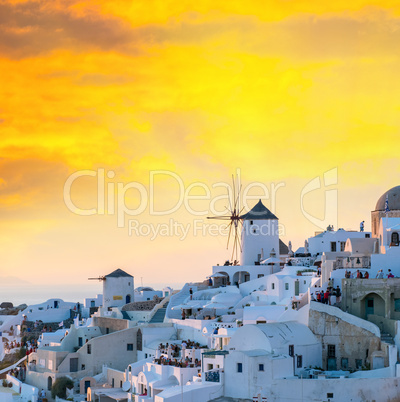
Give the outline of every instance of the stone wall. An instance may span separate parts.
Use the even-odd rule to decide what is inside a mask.
[[[310,307],[309,318],[309,327],[314,334],[322,342],[322,362],[324,371],[328,369],[328,355],[329,345],[334,345],[335,349],[336,369],[341,369],[342,358],[348,359],[348,369],[356,369],[356,359],[361,360],[363,366],[368,367],[372,366],[372,357],[378,353],[382,355],[380,338],[373,333],[361,327],[352,324],[332,314],[315,310]],[[388,366],[388,358],[385,353],[385,366]],[[328,310],[332,309],[336,310],[336,307],[326,306]]]
[[[111,333],[129,328],[129,321],[122,319],[103,317],[93,317],[93,326],[99,326],[103,335],[107,333],[107,327],[108,329],[108,333]]]
[[[388,319],[400,320],[400,311],[396,311],[395,306],[395,299],[400,299],[400,278],[387,278],[385,279],[342,279],[342,299],[341,306],[342,310],[361,318],[366,319],[368,314],[384,317]],[[373,300],[373,310],[369,311],[366,303],[368,298]]]
[[[157,305],[159,301],[153,300],[148,300],[150,301],[145,301],[129,303],[122,307],[122,311],[150,311]]]

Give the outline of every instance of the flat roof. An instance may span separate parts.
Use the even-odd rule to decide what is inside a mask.
[[[229,351],[223,350],[219,350],[217,351],[218,350],[214,351],[203,352],[202,355],[207,355],[205,356],[214,355],[225,355],[229,354]]]

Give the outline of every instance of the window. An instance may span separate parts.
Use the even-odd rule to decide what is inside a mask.
[[[348,358],[342,358],[341,361],[341,365],[342,369],[347,370],[348,368]]]
[[[111,383],[112,387],[113,389],[115,384],[115,380],[113,377],[112,380],[112,385]]]
[[[137,333],[137,349],[138,351],[142,351],[142,333],[140,329],[139,329]]]
[[[335,345],[328,345],[328,357],[336,357],[335,354]]]
[[[293,357],[294,355],[294,345],[289,345],[289,356]]]
[[[133,351],[133,344],[132,343],[128,343],[127,346],[127,351]]]
[[[391,236],[391,246],[398,246],[399,244],[399,234],[397,232],[393,232]]]
[[[78,346],[81,347],[83,346],[83,339],[84,338],[80,337],[78,339]]]
[[[345,246],[346,242],[340,242],[340,250],[342,253],[345,249]]]
[[[70,372],[77,372],[78,370],[78,358],[70,358]]]
[[[302,355],[298,355],[297,358],[297,368],[301,368],[302,366]]]
[[[91,354],[91,344],[87,344],[87,354]]]
[[[400,299],[396,298],[398,299],[394,299],[394,310],[398,312],[400,312]]]
[[[254,227],[253,231],[254,235],[256,233],[256,229]]]
[[[238,373],[242,373],[242,363],[237,363],[237,371]]]
[[[336,252],[336,242],[331,242],[331,252]]]
[[[109,334],[109,328],[107,326],[106,330],[106,334]]]
[[[327,393],[327,398],[331,398],[329,399],[333,398],[333,395],[335,394],[331,393]]]
[[[355,359],[355,363],[356,369],[361,369],[362,367],[362,359]]]
[[[285,283],[285,290],[289,290],[289,283]]]
[[[250,225],[253,225],[253,220],[251,220],[250,223]]]
[[[368,232],[366,235],[365,233],[365,238],[370,238],[370,234]]]
[[[274,290],[275,289],[275,285],[273,282],[271,285],[271,289]]]
[[[264,364],[259,364],[259,371],[264,371]]]
[[[258,274],[258,278],[264,277],[264,274]]]

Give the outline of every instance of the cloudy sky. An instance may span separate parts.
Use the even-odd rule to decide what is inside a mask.
[[[370,229],[370,213],[381,193],[399,183],[399,82],[400,4],[393,0],[368,1],[363,0],[324,2],[313,0],[290,1],[141,0],[97,1],[54,0],[48,1],[0,0],[0,277],[28,278],[31,283],[86,283],[88,277],[106,274],[119,267],[135,275],[136,284],[178,283],[204,279],[214,264],[221,263],[231,254],[226,249],[226,235],[210,230],[208,216],[225,211],[227,190],[221,183],[231,184],[231,175],[239,173],[243,189],[253,196],[264,196],[264,203],[281,219],[283,241],[292,240],[295,249],[328,222],[347,229],[357,229],[362,219]],[[77,175],[65,195],[65,182],[76,171]],[[187,195],[205,196],[202,200],[188,201]],[[96,212],[83,217],[77,209]],[[124,217],[121,202],[131,214]],[[153,229],[159,231],[155,237],[147,232]],[[179,226],[190,229],[185,236]],[[124,224],[118,227],[118,212]],[[76,207],[66,205],[65,197]]]

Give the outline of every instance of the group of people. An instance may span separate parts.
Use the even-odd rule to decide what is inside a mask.
[[[12,349],[18,348],[22,347],[21,346],[20,342],[15,341],[11,341],[10,343],[6,341],[4,344],[4,345],[6,352],[6,353],[10,353]]]
[[[19,366],[11,370],[10,371],[8,374],[22,381],[24,381],[26,376],[26,366],[22,366],[22,367]]]
[[[365,271],[364,274],[359,270],[357,270],[355,274],[353,272],[345,270],[345,278],[348,279],[358,278],[359,279],[367,279],[369,278],[369,274],[368,271]]]
[[[378,271],[378,272],[376,276],[377,279],[382,279],[384,278],[384,274],[382,269],[381,269],[379,270]],[[388,269],[387,279],[388,278],[394,278],[394,276],[392,272],[391,273],[391,269]]]
[[[26,348],[26,354],[27,356],[32,353],[37,351],[38,345],[38,344],[36,339],[32,339],[25,342],[21,342],[21,346]]]
[[[26,355],[28,355],[33,352],[36,352],[37,348],[37,344],[35,340],[31,342],[27,341],[26,343],[17,341],[11,341],[10,343],[6,341],[4,344],[4,348],[6,353],[11,353],[14,349],[18,349],[22,347],[26,347]]]
[[[160,343],[157,349],[156,354],[154,361],[156,363],[166,365],[172,365],[178,367],[188,367],[189,365],[193,365],[196,367],[200,364],[197,359],[195,359],[194,349],[198,349],[201,348],[200,343],[192,341],[189,339],[179,344],[169,344],[168,341],[165,345]],[[186,355],[186,349],[192,350],[189,358],[189,353]],[[165,354],[168,356],[163,356]]]
[[[184,349],[197,349],[201,348],[200,344],[197,342],[191,341],[189,338],[187,341],[183,340],[181,344],[169,344],[168,341],[165,345],[162,343],[159,344],[158,349],[162,354],[167,354],[170,349],[173,353],[174,358],[175,357],[179,356],[179,352]]]
[[[177,358],[172,359],[167,357],[161,356],[160,358],[156,358],[152,361],[155,363],[163,365],[169,365],[171,366],[183,368],[188,367],[192,364],[193,364],[193,367],[201,367],[201,362],[196,358],[193,363],[190,358],[188,356],[187,358],[178,360]]]
[[[335,296],[336,298],[335,304],[339,304],[341,300],[341,291],[339,286],[335,287],[337,288],[331,287],[327,287],[326,291],[320,290],[322,291],[317,291],[315,294],[311,293],[311,300],[331,305],[331,296]]]

